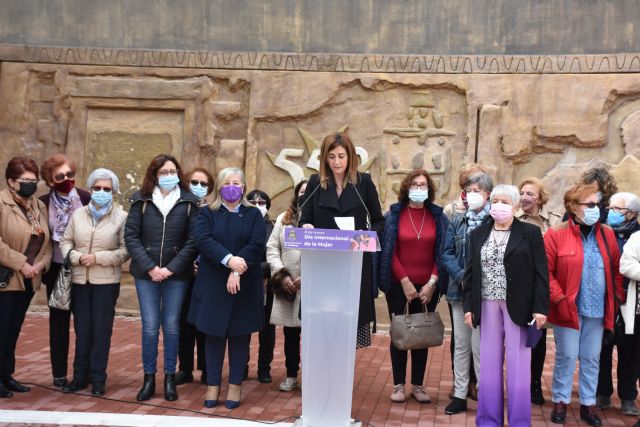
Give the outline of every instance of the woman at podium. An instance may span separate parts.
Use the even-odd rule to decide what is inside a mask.
[[[358,161],[354,144],[345,131],[329,134],[323,141],[320,154],[320,172],[309,177],[302,208],[300,226],[310,228],[337,229],[336,217],[353,217],[354,229],[359,230],[369,229],[381,233],[384,221],[376,188],[369,174],[358,172]],[[371,345],[371,333],[370,324],[375,321],[373,270],[371,253],[365,252],[363,258],[358,319],[357,348],[363,348]]]

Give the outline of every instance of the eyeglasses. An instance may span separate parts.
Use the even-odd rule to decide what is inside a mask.
[[[38,179],[37,179],[20,178],[16,179],[17,182],[28,183],[37,183],[38,181]]]
[[[419,189],[428,189],[428,185],[427,183],[423,184],[418,184],[412,183],[410,187],[410,189],[414,190]]]
[[[587,203],[579,203],[580,206],[586,206],[587,208],[592,209],[596,207],[599,207],[599,203],[591,202]]]
[[[606,210],[609,211],[613,210],[614,211],[621,214],[626,215],[629,211],[631,209],[626,208],[616,207],[617,206],[613,206],[611,207],[607,207]]]
[[[112,191],[112,188],[110,187],[97,186],[93,186],[92,189],[92,190],[97,192],[98,191],[103,191],[108,193]]]
[[[172,169],[168,170],[160,170],[158,173],[159,176],[163,176],[176,175],[178,174],[178,169]]]
[[[60,173],[54,176],[54,180],[58,182],[65,180],[65,177],[70,180],[74,178],[75,176],[75,172],[73,171],[69,171],[65,173]]]
[[[196,180],[190,180],[190,184],[194,186],[200,185],[200,186],[204,187],[208,187],[208,182]]]
[[[250,202],[255,205],[265,206],[267,203],[266,201],[262,200],[251,200]]]

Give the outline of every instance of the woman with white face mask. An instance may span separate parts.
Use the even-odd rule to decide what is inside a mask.
[[[470,176],[465,184],[464,188],[468,208],[466,212],[456,214],[451,221],[447,230],[445,248],[442,256],[444,265],[450,278],[446,291],[447,302],[451,304],[455,346],[454,351],[454,386],[452,402],[445,408],[445,413],[450,415],[466,411],[470,385],[471,371],[470,362],[473,353],[473,368],[478,379],[479,377],[480,362],[479,341],[479,330],[471,328],[465,325],[462,303],[462,284],[464,273],[467,244],[469,233],[489,217],[489,195],[493,188],[493,182],[490,176],[481,173]]]
[[[526,346],[529,323],[533,321],[539,330],[545,322],[549,307],[549,280],[543,240],[538,227],[513,218],[519,204],[519,190],[513,185],[498,185],[492,190],[490,198],[491,205],[490,216],[469,237],[467,264],[464,275],[463,302],[466,325],[477,329],[480,325],[480,372],[479,396],[476,423],[480,426],[504,426],[504,364],[506,355],[506,379],[508,399],[508,425],[522,427],[531,426],[530,381],[530,348]]]
[[[424,311],[424,306],[430,312],[434,311],[439,299],[439,288],[446,289],[447,275],[440,262],[448,222],[441,207],[434,204],[435,194],[434,184],[426,170],[418,169],[409,173],[401,183],[398,202],[392,205],[386,217],[381,243],[380,274],[380,287],[385,293],[390,316],[403,314],[407,303],[409,304],[409,313],[419,313]],[[411,396],[420,403],[430,403],[431,399],[424,386],[424,378],[429,349],[411,350]],[[391,343],[390,348],[394,385],[390,401],[400,403],[406,400],[405,384],[408,356],[408,351],[398,349]]]
[[[564,197],[564,205],[570,217],[567,221],[548,230],[544,237],[549,273],[550,301],[549,322],[553,324],[556,349],[552,390],[553,409],[550,420],[555,423],[563,423],[566,417],[567,407],[571,400],[573,376],[577,360],[580,360],[579,386],[580,410],[581,419],[593,426],[601,426],[601,419],[597,413],[596,396],[603,331],[613,329],[615,313],[618,309],[614,292],[618,295],[619,302],[626,300],[622,284],[623,279],[619,271],[620,251],[613,230],[600,224],[600,200],[598,186],[594,184],[577,184],[567,191]]]

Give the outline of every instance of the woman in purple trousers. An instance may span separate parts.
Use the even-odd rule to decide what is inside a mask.
[[[480,365],[479,396],[476,422],[478,426],[504,426],[503,364],[506,357],[508,414],[508,426],[513,427],[529,427],[531,423],[530,372],[531,349],[527,347],[527,325],[533,321],[539,330],[545,322],[549,307],[549,292],[548,271],[543,239],[538,227],[513,218],[519,203],[519,190],[510,185],[497,185],[490,194],[491,216],[470,234],[467,266],[465,270],[463,292],[463,306],[466,324],[472,327],[480,327]]]

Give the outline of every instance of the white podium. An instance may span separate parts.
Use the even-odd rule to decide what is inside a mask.
[[[371,245],[360,243],[363,232],[335,230],[321,230],[294,229],[289,238],[305,246],[297,246],[302,252],[301,262],[302,280],[301,290],[302,352],[302,418],[296,425],[307,427],[346,427],[354,425],[351,416],[357,329],[363,251],[371,251]],[[377,240],[375,232],[364,232],[374,239],[374,251]],[[336,236],[346,235],[343,242],[335,242]],[[327,244],[332,238],[334,243]]]

